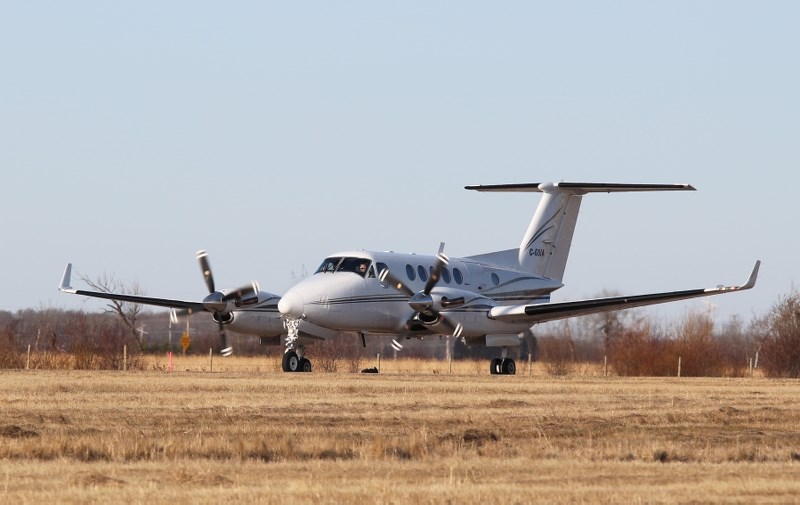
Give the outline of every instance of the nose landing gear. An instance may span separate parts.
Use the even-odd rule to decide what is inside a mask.
[[[286,350],[282,359],[282,370],[285,372],[312,372],[312,366],[310,360],[305,357],[305,350],[304,346],[296,344],[299,334],[298,328],[300,323],[299,319],[293,318],[286,318],[285,323],[288,333],[286,339]]]

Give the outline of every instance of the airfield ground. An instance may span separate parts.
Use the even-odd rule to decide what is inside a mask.
[[[168,371],[152,368],[146,371],[110,372],[46,371],[0,371],[0,502],[5,503],[491,503],[788,503],[800,501],[800,382],[787,380],[750,379],[627,378],[579,375],[556,377],[541,375],[491,376],[485,371],[455,374],[410,372],[289,374],[275,371]]]

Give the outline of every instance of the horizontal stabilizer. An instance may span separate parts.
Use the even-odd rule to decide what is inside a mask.
[[[558,182],[556,183],[528,183],[481,185],[473,185],[465,186],[465,189],[483,192],[544,192],[558,190],[580,194],[599,192],[626,192],[649,191],[695,191],[694,187],[689,184],[636,184],[614,183],[586,183]]]

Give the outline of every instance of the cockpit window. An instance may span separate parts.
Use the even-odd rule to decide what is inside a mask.
[[[376,263],[377,272],[378,276],[380,276],[382,271],[388,269],[388,267],[385,263],[379,262]]]
[[[375,277],[375,273],[374,268],[371,268],[371,262],[369,259],[352,257],[331,257],[325,259],[315,273],[351,272],[364,277],[369,273],[369,277]]]
[[[352,272],[364,277],[366,275],[371,262],[370,260],[364,258],[344,257],[335,272]]]
[[[341,262],[342,258],[338,257],[331,257],[325,259],[315,273],[331,273],[335,271],[337,266]]]

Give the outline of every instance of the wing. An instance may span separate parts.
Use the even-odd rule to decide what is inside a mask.
[[[491,318],[511,323],[530,322],[531,325],[543,322],[596,313],[651,305],[693,298],[725,294],[750,289],[755,286],[756,281],[761,262],[757,260],[746,283],[738,286],[719,286],[715,288],[696,289],[630,296],[609,297],[567,302],[512,306],[497,306],[492,308],[489,314]]]
[[[203,304],[199,302],[188,301],[132,295],[81,290],[70,287],[71,279],[70,281],[72,264],[71,263],[66,266],[59,288],[62,292],[98,298],[116,300],[134,303],[172,308],[188,309],[192,312],[201,312],[205,310]]]

